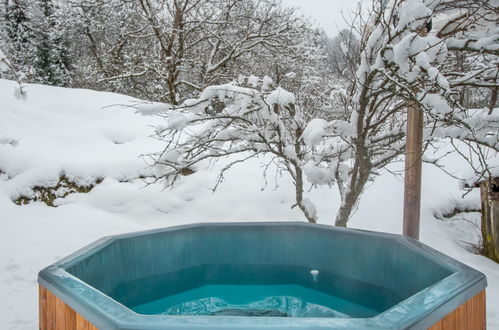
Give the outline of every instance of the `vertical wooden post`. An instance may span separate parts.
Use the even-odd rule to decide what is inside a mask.
[[[405,174],[404,187],[404,203],[403,226],[403,234],[413,238],[419,240],[420,220],[421,181],[422,165],[422,145],[423,123],[423,114],[415,101],[409,101],[408,105],[406,142]]]
[[[483,254],[487,257],[499,263],[499,177],[495,178],[490,178],[480,183],[481,199],[481,226],[483,249]]]
[[[422,155],[423,113],[416,102],[412,100],[408,102],[407,120],[406,141],[405,175],[404,186],[404,202],[403,225],[403,235],[419,240],[420,224],[421,181],[422,167]],[[427,36],[428,30],[431,29],[431,20],[419,33],[420,36]]]

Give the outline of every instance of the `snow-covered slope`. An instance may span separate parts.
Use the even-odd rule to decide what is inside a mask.
[[[14,98],[15,83],[0,79],[0,298],[0,329],[37,329],[37,273],[40,269],[75,250],[105,235],[192,222],[233,221],[305,221],[299,210],[289,208],[293,203],[293,188],[288,177],[281,178],[277,188],[272,181],[264,191],[260,190],[265,185],[258,162],[251,161],[233,169],[215,194],[208,189],[214,184],[215,172],[202,170],[185,178],[175,190],[165,190],[159,185],[146,186],[139,177],[150,172],[139,155],[161,149],[161,143],[149,137],[154,131],[153,126],[161,123],[161,119],[136,113],[131,106],[141,101],[126,96],[83,90],[56,88],[29,84],[27,101]],[[432,167],[424,167],[421,241],[483,272],[488,276],[489,286],[487,291],[488,329],[499,329],[499,265],[483,257],[467,252],[465,242],[477,242],[477,228],[466,222],[443,223],[433,217],[433,211],[447,204],[461,195],[457,183]],[[382,174],[366,191],[351,222],[351,227],[396,233],[401,233],[402,203],[402,182],[390,174]],[[55,201],[55,209],[40,202],[19,206],[11,201],[21,196],[33,197],[33,187],[43,185],[54,186],[62,175],[79,184],[94,184],[102,179],[89,193],[73,194]],[[311,193],[311,198],[317,206],[321,223],[332,224],[339,201],[336,191],[324,187]],[[466,166],[458,160],[452,160],[455,169]],[[478,192],[474,192],[474,200],[478,199]]]

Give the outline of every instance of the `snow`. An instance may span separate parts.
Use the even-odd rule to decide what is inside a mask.
[[[319,144],[322,140],[326,133],[326,129],[330,124],[326,121],[319,118],[315,118],[310,121],[307,125],[302,134],[302,138],[306,145],[313,146]]]
[[[303,169],[307,179],[311,184],[317,185],[330,184],[334,182],[334,173],[328,169],[316,166],[308,162]]]
[[[431,112],[436,115],[444,115],[449,113],[453,111],[452,110],[444,98],[439,94],[426,93],[422,98],[421,103],[430,109]]]
[[[172,108],[167,104],[163,103],[151,102],[140,102],[137,104],[133,105],[137,110],[140,113],[144,115],[155,115],[162,114],[167,112]]]
[[[419,67],[428,71],[432,69],[431,63],[435,62],[439,63],[443,61],[447,55],[447,49],[444,43],[439,38],[430,35],[425,37],[418,36],[416,33],[409,33],[393,46],[393,51],[394,53],[393,58],[394,62],[398,64],[401,70],[409,75],[408,77],[417,77],[414,73],[418,73]],[[416,61],[417,67],[411,69],[411,63],[408,59],[416,54]],[[448,83],[441,76],[439,82],[448,89]],[[432,77],[437,79],[438,75],[434,73]]]
[[[262,78],[262,91],[266,92],[272,89],[273,82],[271,78],[267,76],[264,76],[263,80]]]
[[[4,297],[0,306],[0,329],[37,329],[37,272],[49,264],[105,235],[198,222],[229,221],[305,221],[301,211],[290,207],[294,202],[294,186],[289,178],[283,177],[273,189],[260,190],[266,185],[259,160],[253,159],[233,168],[226,176],[225,181],[213,195],[210,190],[216,180],[216,169],[224,166],[222,162],[209,169],[202,169],[182,179],[173,190],[164,190],[160,184],[146,186],[140,176],[151,174],[140,154],[162,150],[163,145],[152,137],[155,127],[168,125],[165,119],[141,114],[134,106],[141,102],[127,96],[83,90],[28,85],[29,93],[26,101],[17,100],[12,92],[16,86],[15,82],[0,80],[0,224],[0,297]],[[489,283],[487,290],[487,315],[488,329],[499,329],[499,265],[469,251],[469,243],[478,243],[478,233],[473,225],[465,221],[439,221],[434,218],[435,211],[447,207],[451,201],[460,200],[462,193],[457,182],[430,165],[424,165],[421,241],[485,273]],[[401,181],[391,174],[383,173],[367,188],[350,223],[350,227],[395,233],[401,232],[403,190]],[[62,173],[82,184],[104,179],[87,194],[72,194],[55,202],[58,207],[49,207],[39,202],[19,207],[11,201],[21,194],[29,193],[33,185],[52,185]],[[306,194],[320,216],[319,223],[332,224],[341,199],[336,190],[322,186]],[[451,171],[459,172],[467,166],[460,158],[448,159]],[[480,194],[476,189],[468,195],[475,202]],[[395,164],[391,170],[400,170],[402,164]],[[228,94],[231,88],[224,88]]]
[[[172,111],[168,116],[168,129],[181,129],[187,126],[188,122],[189,122],[187,117],[181,113],[176,111]],[[156,126],[156,133],[159,134],[163,132],[163,131],[167,128],[162,125],[158,125],[160,126]]]
[[[484,182],[490,178],[494,178],[499,177],[499,158],[495,158],[487,160],[489,171],[486,173],[482,173],[478,174],[470,168],[466,168],[462,171],[461,176],[463,179],[462,184],[465,186],[475,186],[476,184]]]
[[[20,102],[7,93],[2,99],[2,120],[0,120],[0,138],[17,141],[16,145],[3,145],[0,149],[0,167],[5,174],[13,178],[2,184],[3,190],[10,198],[16,199],[20,195],[29,193],[30,188],[37,185],[51,185],[63,174],[77,182],[83,184],[95,181],[99,178],[113,178],[121,181],[134,179],[147,173],[146,165],[138,156],[155,150],[160,145],[148,141],[152,132],[150,126],[160,122],[157,117],[146,117],[135,113],[135,108],[126,105],[138,101],[131,98],[105,93],[30,85],[28,102]],[[0,90],[4,93],[16,87],[10,82],[3,80],[0,83]]]
[[[267,100],[266,100],[269,105],[273,105],[276,104],[282,106],[287,106],[291,104],[295,104],[295,96],[294,94],[283,89],[282,88],[278,87],[267,96]]]
[[[259,78],[253,75],[250,75],[247,80],[247,85],[250,87],[255,88],[257,87],[259,82]]]
[[[310,199],[306,198],[304,198],[301,203],[304,208],[305,208],[307,213],[309,217],[315,220],[319,219],[318,218],[318,214],[316,206],[313,203]]]
[[[413,31],[416,26],[415,22],[419,20],[424,19],[431,15],[431,11],[423,1],[417,0],[405,0],[401,5],[399,11],[399,19],[397,23],[396,31],[400,31],[408,26],[411,26]]]

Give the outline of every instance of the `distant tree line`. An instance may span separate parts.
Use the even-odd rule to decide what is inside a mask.
[[[325,35],[292,9],[282,6],[278,0],[68,0],[3,0],[0,10],[0,48],[24,81],[60,86],[80,87],[117,92],[145,99],[176,104],[194,95],[209,85],[225,83],[242,75],[268,75],[277,84],[298,93],[310,81],[330,74]],[[8,74],[3,72],[2,77],[14,78]],[[323,93],[328,88],[320,88]]]

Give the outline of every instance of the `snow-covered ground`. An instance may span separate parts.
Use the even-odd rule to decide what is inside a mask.
[[[165,190],[159,185],[145,186],[139,176],[147,174],[149,170],[139,155],[161,149],[161,143],[149,137],[162,119],[139,114],[130,106],[141,102],[126,96],[83,90],[56,88],[29,84],[27,101],[14,98],[15,83],[0,79],[0,325],[0,329],[37,329],[37,272],[49,264],[104,235],[196,222],[231,221],[305,221],[298,209],[289,209],[293,202],[293,189],[288,177],[281,178],[276,188],[271,181],[267,189],[260,191],[265,184],[258,161],[249,162],[233,169],[214,195],[208,188],[214,184],[215,171],[202,170],[185,178],[175,190]],[[478,242],[478,231],[474,225],[466,221],[442,222],[434,218],[433,212],[461,196],[458,183],[433,167],[424,166],[421,241],[485,273],[489,283],[487,291],[487,320],[489,329],[499,329],[499,265],[483,257],[469,252],[469,244]],[[401,180],[386,172],[368,187],[350,224],[351,227],[396,233],[401,233],[402,203],[403,197]],[[38,185],[54,185],[62,174],[80,184],[94,183],[98,179],[104,179],[91,192],[84,194],[72,194],[63,199],[56,200],[57,207],[49,207],[40,202],[19,206],[11,201],[22,195],[30,197],[31,188]],[[321,223],[331,224],[340,201],[334,189],[322,188],[311,193],[311,198],[317,206]],[[457,170],[462,170],[465,164],[457,159],[448,162]],[[479,192],[475,191],[469,198],[477,200]]]

